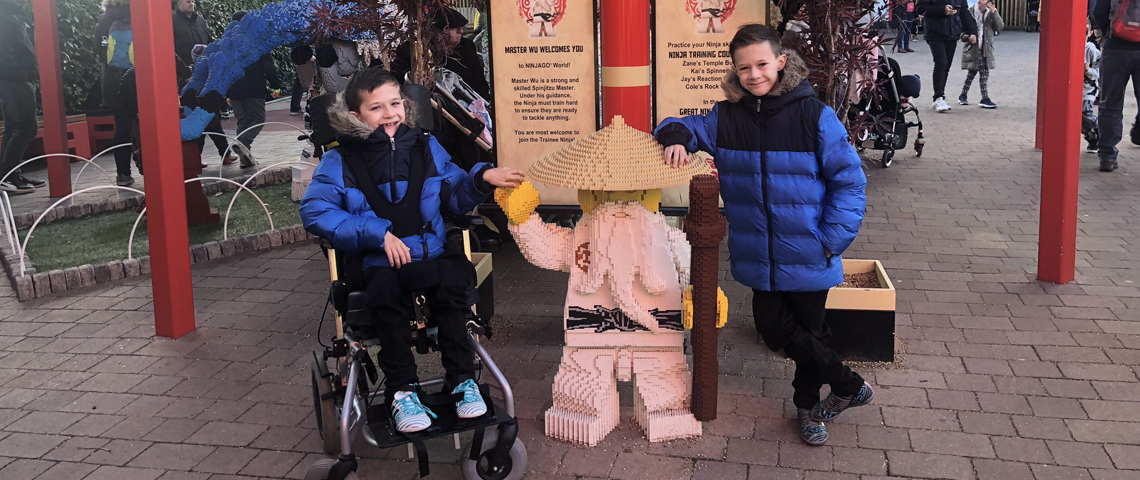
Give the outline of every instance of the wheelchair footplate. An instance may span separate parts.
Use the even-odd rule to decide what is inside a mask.
[[[488,410],[483,416],[470,419],[460,419],[455,409],[455,402],[461,398],[461,394],[438,393],[428,394],[421,394],[421,402],[436,415],[430,427],[422,431],[411,433],[403,433],[396,431],[391,421],[389,404],[370,405],[367,412],[368,428],[372,431],[378,448],[390,448],[412,443],[415,449],[421,477],[428,475],[428,453],[423,441],[459,434],[468,431],[475,431],[473,450],[478,452],[486,428],[515,421],[505,414],[506,410],[499,400],[492,397],[488,384],[479,384],[479,389]],[[501,416],[498,412],[504,412]]]

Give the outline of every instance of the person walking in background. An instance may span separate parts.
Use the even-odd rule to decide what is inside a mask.
[[[958,100],[960,105],[969,105],[968,98],[968,91],[975,76],[979,76],[979,82],[982,98],[979,102],[980,107],[988,109],[998,108],[996,104],[990,99],[988,88],[989,71],[996,67],[994,36],[1004,28],[1004,22],[991,0],[978,0],[974,7],[970,7],[969,12],[974,18],[977,25],[976,35],[971,32],[963,32],[963,37],[969,33],[978,40],[972,43],[968,43],[963,47],[961,63],[963,69],[968,71],[961,93]]]
[[[272,58],[268,53],[260,57],[256,63],[245,68],[245,75],[230,87],[227,94],[236,117],[239,145],[235,145],[242,168],[248,168],[256,165],[250,151],[253,142],[263,127],[257,125],[265,122],[266,87],[267,79],[273,91],[279,91],[282,87]],[[238,22],[246,15],[246,11],[237,11],[231,18],[231,22]]]
[[[1085,47],[1082,108],[1082,133],[1087,142],[1086,152],[1094,153],[1098,151],[1099,140],[1098,119],[1093,109],[1096,98],[1099,93],[1099,75],[1101,60],[1101,52],[1097,44],[1096,36],[1091,23],[1087,25],[1087,37]]]
[[[976,33],[978,29],[974,16],[970,14],[966,0],[920,0],[916,5],[917,15],[923,15],[926,40],[931,50],[934,62],[933,78],[934,86],[934,97],[933,108],[942,113],[950,111],[951,107],[945,100],[945,87],[957,44],[963,32],[968,32],[967,42],[972,44],[977,42]]]
[[[291,92],[290,115],[299,115],[303,113],[301,105],[302,100],[305,94],[311,91],[316,72],[315,59],[312,48],[307,45],[294,48],[291,53],[291,58],[296,68],[296,78]]]
[[[1100,100],[1098,116],[1099,141],[1098,145],[1099,169],[1103,172],[1113,172],[1118,166],[1117,160],[1119,151],[1116,146],[1122,138],[1124,95],[1130,79],[1134,77],[1140,79],[1140,43],[1121,38],[1119,28],[1125,33],[1134,33],[1128,23],[1140,19],[1126,18],[1120,26],[1114,25],[1118,15],[1131,16],[1132,12],[1120,12],[1121,1],[1117,0],[1097,0],[1093,14],[1097,25],[1106,37],[1101,51],[1100,76]],[[1131,141],[1135,144],[1140,144],[1136,129],[1134,124]]]
[[[189,80],[194,64],[193,52],[195,45],[207,45],[213,41],[204,18],[196,12],[196,0],[177,0],[176,7],[172,18],[176,60],[176,69],[179,90]],[[230,164],[237,160],[235,156],[226,154],[229,146],[221,125],[221,118],[216,114],[206,127],[204,131],[214,135],[204,135],[198,139],[200,150],[204,149],[205,137],[210,137],[223,160],[223,164]]]
[[[0,35],[0,89],[0,116],[5,124],[0,146],[0,177],[11,172],[5,182],[0,183],[0,190],[15,194],[33,193],[36,187],[45,185],[45,182],[24,178],[17,166],[22,161],[28,147],[35,138],[38,130],[36,97],[31,82],[38,81],[39,75],[35,50],[21,20],[16,17],[15,12],[19,11],[24,0],[0,0]]]
[[[908,1],[904,3],[899,3],[894,6],[892,10],[892,23],[897,31],[895,47],[896,51],[900,53],[907,53],[915,51],[909,47],[912,36],[913,27],[914,5],[914,1]]]
[[[113,140],[113,145],[133,144],[132,130],[138,114],[138,105],[133,58],[131,54],[133,35],[130,13],[130,0],[104,0],[103,4],[105,11],[95,29],[96,50],[103,65],[101,81],[103,105],[113,110],[115,129]],[[113,152],[117,169],[116,185],[127,186],[134,184],[131,167],[133,146],[115,148]]]

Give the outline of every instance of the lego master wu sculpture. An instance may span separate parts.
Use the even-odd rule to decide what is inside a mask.
[[[707,162],[693,162],[677,170],[664,164],[663,148],[650,135],[627,126],[619,115],[610,125],[536,161],[527,173],[531,179],[548,185],[576,189],[584,215],[573,229],[543,222],[534,210],[540,202],[537,190],[527,182],[514,189],[496,191],[496,200],[508,215],[509,227],[526,259],[539,267],[571,273],[564,312],[565,348],[553,386],[553,405],[545,414],[545,431],[549,437],[588,446],[597,445],[620,421],[617,381],[633,381],[635,419],[651,442],[701,435],[701,424],[690,411],[691,376],[684,352],[683,291],[689,283],[690,247],[682,230],[669,226],[659,209],[662,188],[685,184],[695,175],[710,172]]]

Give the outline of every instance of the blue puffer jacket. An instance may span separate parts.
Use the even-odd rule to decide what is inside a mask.
[[[859,159],[834,111],[815,98],[804,63],[791,51],[778,87],[758,100],[741,86],[735,73],[729,73],[723,84],[728,101],[719,102],[708,115],[666,119],[655,132],[662,145],[684,144],[690,152],[701,150],[713,155],[718,172],[728,225],[732,275],[742,284],[763,291],[822,291],[843,282],[841,255],[855,239],[866,208],[865,179]]]
[[[350,253],[364,255],[363,268],[390,266],[383,251],[385,235],[394,227],[389,220],[377,217],[361,192],[354,185],[351,175],[347,187],[344,149],[353,148],[357,154],[354,158],[364,159],[385,200],[400,202],[408,189],[409,161],[413,144],[421,144],[425,163],[425,179],[419,204],[421,217],[427,228],[424,234],[401,237],[401,241],[408,247],[413,261],[439,257],[443,252],[446,239],[441,207],[458,214],[467,213],[485,199],[494,189],[480,179],[488,164],[477,164],[469,174],[451,162],[448,154],[433,137],[418,128],[401,125],[394,138],[389,138],[382,128],[374,131],[348,113],[341,100],[330,112],[332,124],[340,134],[337,141],[342,145],[323,155],[300,205],[300,212],[304,228],[312,234],[330,240],[334,248]],[[441,198],[449,191],[449,198]]]

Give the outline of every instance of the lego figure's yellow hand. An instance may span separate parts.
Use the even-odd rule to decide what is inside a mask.
[[[727,297],[724,293],[722,289],[718,287],[717,311],[718,313],[717,328],[723,328],[727,322],[729,306]]]
[[[692,285],[686,287],[683,293],[683,302],[682,315],[683,327],[686,329],[692,329],[693,325],[693,318]],[[717,297],[717,328],[722,328],[726,325],[728,316],[728,300],[722,289],[718,287]]]
[[[539,193],[530,182],[522,182],[519,186],[512,188],[497,188],[494,193],[495,201],[503,210],[511,224],[516,225],[524,223],[529,219],[530,215],[540,203]]]

